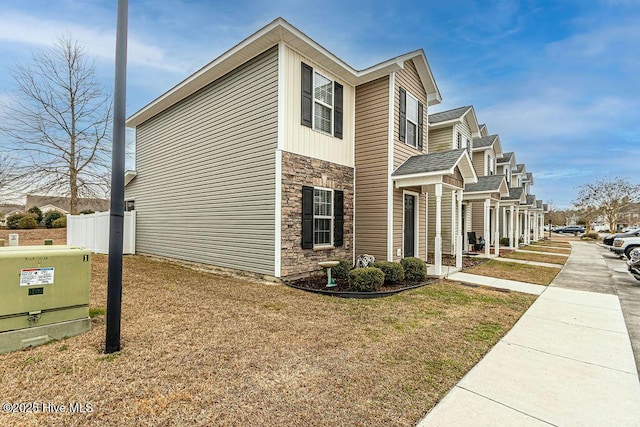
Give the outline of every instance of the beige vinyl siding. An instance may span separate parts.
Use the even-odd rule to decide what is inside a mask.
[[[385,77],[357,87],[356,92],[355,155],[356,181],[355,216],[356,256],[366,253],[375,256],[377,260],[387,260],[387,209],[388,175],[387,161],[388,157],[388,136],[389,78]]]
[[[442,254],[454,254],[454,245],[455,239],[453,235],[453,204],[455,199],[452,194],[451,190],[443,188],[441,202],[441,224]],[[429,238],[428,247],[429,253],[434,253],[435,240],[436,234],[435,230],[436,204],[435,190],[429,193],[428,208],[428,216],[429,220],[428,233]]]
[[[484,201],[475,201],[471,203],[473,204],[472,211],[471,231],[476,232],[476,240],[481,236],[486,240],[486,236],[484,236]]]
[[[136,130],[136,167],[138,175],[126,188],[126,198],[135,198],[137,214],[136,246],[139,253],[163,256],[266,274],[274,275],[275,203],[275,152],[277,145],[277,124],[278,60],[277,49],[273,48],[251,60],[199,91],[142,124]]]
[[[472,162],[476,173],[478,177],[485,176],[485,153],[484,151],[480,151],[478,152],[474,152],[472,156]]]
[[[354,133],[353,125],[354,115],[353,109],[355,92],[354,87],[339,79],[296,51],[289,47],[285,47],[285,59],[284,74],[285,88],[284,123],[285,129],[284,150],[297,154],[315,158],[347,166],[354,167],[353,155]],[[301,125],[301,62],[310,66],[322,75],[343,85],[343,139],[336,138],[308,127]]]
[[[458,124],[455,126],[456,130],[456,136],[458,131],[459,132],[460,132],[462,136],[463,140],[468,139],[468,140],[471,145],[472,141],[472,137],[470,127],[467,119],[465,116],[464,123],[462,124]]]
[[[444,128],[433,130],[429,130],[429,142],[428,153],[434,153],[448,151],[453,149],[452,130],[451,126]]]

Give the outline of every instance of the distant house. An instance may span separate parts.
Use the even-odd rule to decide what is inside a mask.
[[[10,216],[19,213],[24,213],[25,207],[21,205],[8,204],[6,205],[0,205],[0,226],[6,226],[6,219]]]
[[[66,214],[70,214],[70,197],[49,196],[27,195],[24,210],[28,210],[33,207],[37,207],[41,210],[43,214],[54,210]],[[101,212],[109,210],[110,202],[108,199],[91,198],[79,198],[77,208],[78,212],[86,210],[91,210],[97,212]]]

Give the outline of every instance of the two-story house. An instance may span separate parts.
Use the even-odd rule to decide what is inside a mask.
[[[427,223],[440,221],[441,209],[435,209],[435,218],[428,217],[427,194],[434,194],[439,204],[444,187],[461,191],[466,181],[473,182],[476,178],[468,151],[463,149],[429,155],[427,133],[424,126],[429,107],[442,99],[423,51],[418,50],[358,71],[279,17],[132,115],[126,124],[136,129],[136,170],[127,175],[126,199],[135,204],[137,215],[137,252],[186,260],[278,277],[293,277],[321,269],[317,262],[336,259],[354,260],[355,254],[370,253],[379,259],[396,260],[410,256],[426,257],[427,242],[431,239],[439,246],[438,226],[434,235],[429,236]]]

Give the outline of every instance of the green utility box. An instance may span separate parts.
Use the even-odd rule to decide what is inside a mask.
[[[0,247],[0,352],[13,350],[23,347],[78,334],[90,329],[89,310],[89,291],[91,272],[91,252],[81,247],[65,246],[46,246],[24,246]]]

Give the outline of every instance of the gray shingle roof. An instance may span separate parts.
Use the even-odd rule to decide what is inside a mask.
[[[515,170],[516,173],[522,173],[524,169],[524,164],[517,164]]]
[[[536,203],[536,208],[541,209],[543,209],[543,202],[541,200],[537,200]]]
[[[399,176],[448,170],[454,167],[457,162],[466,149],[458,149],[449,151],[420,155],[416,155],[409,158],[392,173],[392,176]]]
[[[478,138],[474,138],[473,141],[473,149],[490,147],[495,141],[498,137],[498,135],[493,134],[495,135],[491,135],[484,137]]]
[[[19,210],[20,211],[24,211],[25,209],[26,208],[22,205],[12,204],[8,204],[4,205],[0,205],[0,216],[7,214],[7,213]]]
[[[526,178],[527,180],[532,182],[533,181],[533,177],[532,173],[528,172],[527,174],[526,172]]]
[[[26,200],[26,205],[25,209],[29,209],[34,206],[39,207],[45,206],[49,204],[57,207],[66,211],[70,211],[70,197],[49,196],[27,195]],[[93,210],[97,212],[101,212],[109,210],[110,206],[110,199],[86,198],[78,198],[77,207],[78,211],[87,210]]]
[[[536,201],[536,199],[535,195],[526,195],[526,204],[529,205],[534,205]]]
[[[435,123],[446,122],[446,121],[458,119],[464,115],[472,106],[465,106],[459,107],[454,109],[428,115],[428,123]]]
[[[503,197],[502,196],[501,200],[519,200],[521,197],[523,192],[523,188],[521,187],[517,187],[513,188],[509,188],[509,196]]]
[[[470,183],[465,185],[464,192],[494,192],[499,191],[501,183],[505,179],[504,175],[491,175],[485,176],[478,177],[478,183]]]
[[[543,204],[543,209],[544,211],[548,211],[549,210],[548,205],[549,204]]]
[[[506,152],[508,153],[503,153],[502,159],[501,157],[499,160],[498,158],[497,163],[501,164],[502,163],[507,163],[511,162],[511,160],[514,154],[513,152]]]

